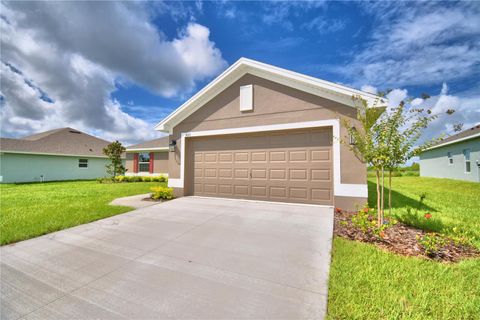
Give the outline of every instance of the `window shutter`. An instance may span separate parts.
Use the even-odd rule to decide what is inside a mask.
[[[138,153],[134,153],[133,164],[133,169],[134,173],[138,173],[138,165],[139,155]]]
[[[154,170],[154,152],[150,152],[149,168],[149,173],[152,174]]]

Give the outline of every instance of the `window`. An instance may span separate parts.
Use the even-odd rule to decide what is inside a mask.
[[[470,152],[470,149],[464,149],[463,152],[465,163],[465,171],[466,173],[470,173],[471,171]]]
[[[79,159],[78,166],[80,168],[88,168],[88,159]]]
[[[138,171],[141,172],[149,172],[150,160],[150,154],[148,153],[139,153],[138,160],[139,158]]]
[[[448,162],[449,165],[453,165],[453,158],[451,152],[447,152]]]

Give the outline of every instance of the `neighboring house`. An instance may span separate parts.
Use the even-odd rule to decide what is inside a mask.
[[[102,153],[103,148],[107,146],[110,142],[95,137],[71,128],[60,128],[17,139],[7,138],[0,138],[0,181],[4,183],[65,180],[86,179],[91,179],[106,176],[105,167],[109,162],[108,158]]]
[[[346,129],[341,126],[340,118],[345,117],[356,123],[356,110],[351,96],[358,95],[372,103],[378,96],[255,61],[242,58],[158,124],[156,130],[168,133],[171,150],[169,160],[169,186],[173,187],[177,196],[191,195],[316,204],[355,209],[356,205],[362,206],[367,200],[368,195],[366,166],[344,145],[339,142],[340,137],[348,140]]]
[[[442,178],[446,178],[471,181],[480,182],[480,124],[474,127],[447,138],[423,152],[420,156],[420,176]]]
[[[169,153],[168,151],[169,137],[163,137],[161,138],[152,140],[127,147],[126,154],[126,168],[127,170],[126,175],[148,175],[152,176],[157,175],[164,175],[168,176],[168,159]]]

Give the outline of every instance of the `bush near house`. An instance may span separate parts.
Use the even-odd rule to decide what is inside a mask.
[[[166,182],[168,181],[168,177],[162,175],[156,176],[128,176],[120,175],[113,178],[99,178],[96,180],[100,183],[110,183],[114,182],[117,183],[138,182]]]
[[[151,188],[152,194],[151,193],[151,198],[155,200],[169,200],[173,199],[174,195],[174,193],[173,188],[171,188],[159,186],[160,187],[155,187]]]
[[[328,309],[328,319],[472,319],[480,319],[480,259],[469,259],[456,263],[442,263],[420,258],[405,257],[387,252],[372,245],[336,237],[333,244],[332,264],[330,271]],[[480,184],[455,180],[415,177],[395,177],[393,181],[393,214],[405,223],[444,235],[453,236],[467,236],[473,245],[480,249]],[[372,206],[376,200],[376,190],[375,179],[369,179],[369,201]],[[418,211],[412,210],[407,214],[407,207],[416,208],[421,194],[426,194],[422,206]],[[425,238],[420,240],[427,246],[432,246],[432,239]]]

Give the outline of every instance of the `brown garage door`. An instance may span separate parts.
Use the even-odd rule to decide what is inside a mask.
[[[190,150],[187,161],[190,165],[187,169],[186,177],[192,177],[187,181],[187,193],[195,195],[251,199],[260,200],[322,204],[333,204],[332,187],[332,142],[331,127],[313,130],[272,132],[268,133],[194,138],[189,140],[187,150]]]

